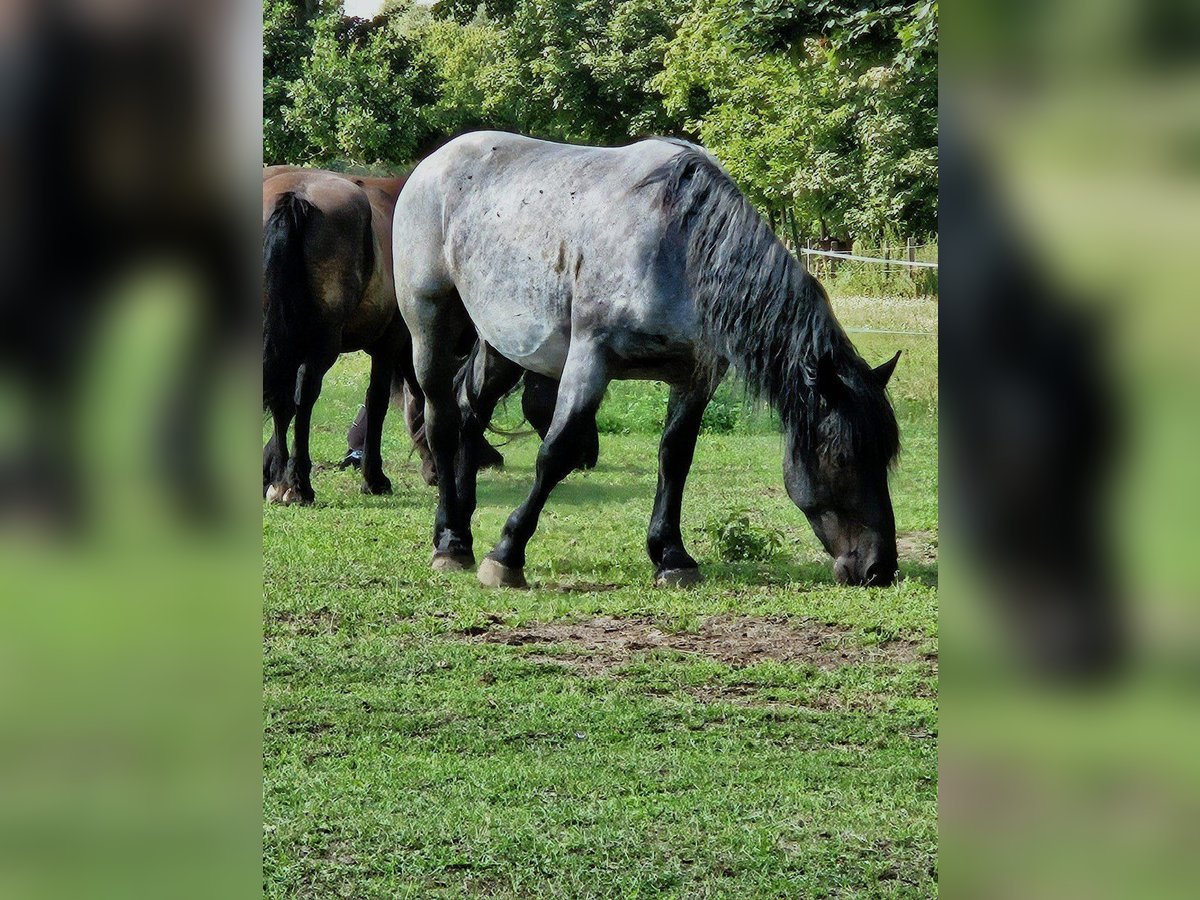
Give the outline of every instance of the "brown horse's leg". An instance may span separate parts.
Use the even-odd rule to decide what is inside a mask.
[[[312,462],[309,450],[309,440],[312,412],[320,393],[323,377],[336,359],[336,353],[308,359],[301,370],[300,383],[294,427],[294,444],[293,455],[289,461],[284,480],[289,489],[285,494],[284,501],[309,505],[316,499],[311,483]]]
[[[271,488],[275,485],[275,490],[269,499],[282,499],[285,488],[281,483],[284,478],[288,458],[287,437],[288,430],[293,414],[293,408],[289,407],[272,410],[273,426],[273,434],[264,449],[263,460],[264,475],[263,480],[264,498],[271,492]]]
[[[362,466],[364,494],[392,494],[392,484],[382,470],[381,443],[383,425],[390,399],[394,364],[394,349],[390,347],[378,350],[371,355],[372,363],[366,402],[366,411]]]
[[[429,445],[425,427],[425,395],[415,382],[404,385],[404,412],[406,425],[416,451],[422,462],[422,478],[427,485],[432,486],[437,484],[436,466]]]

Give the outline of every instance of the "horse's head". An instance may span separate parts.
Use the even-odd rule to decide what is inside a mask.
[[[842,584],[884,586],[893,583],[897,569],[895,523],[888,485],[889,466],[898,449],[898,429],[885,389],[900,353],[874,370],[855,358],[856,365],[838,365],[826,357],[818,365],[813,388],[813,402],[804,436],[790,431],[784,465],[785,484],[790,497],[805,514],[819,540],[834,559],[834,577]]]

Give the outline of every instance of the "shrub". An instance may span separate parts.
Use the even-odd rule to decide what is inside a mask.
[[[705,531],[721,559],[729,562],[750,561],[768,561],[776,556],[784,546],[783,535],[776,529],[754,523],[746,510],[731,513],[720,519],[711,519],[706,526]]]

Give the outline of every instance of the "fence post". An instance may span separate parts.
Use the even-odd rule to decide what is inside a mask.
[[[908,237],[906,241],[907,251],[907,258],[910,263],[917,261],[915,252],[916,246],[913,237]]]

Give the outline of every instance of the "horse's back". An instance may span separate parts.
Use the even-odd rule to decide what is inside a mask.
[[[622,148],[595,148],[553,143],[499,132],[475,132],[456,139],[432,155],[415,170],[397,208],[396,228],[406,228],[415,247],[423,247],[405,270],[409,288],[426,294],[456,290],[481,335],[502,354],[532,370],[557,377],[570,344],[595,324],[635,330],[646,327],[646,314],[657,316],[679,286],[662,275],[671,262],[662,258],[663,226],[655,190],[646,188],[646,179],[682,149],[665,141],[645,141]]]

